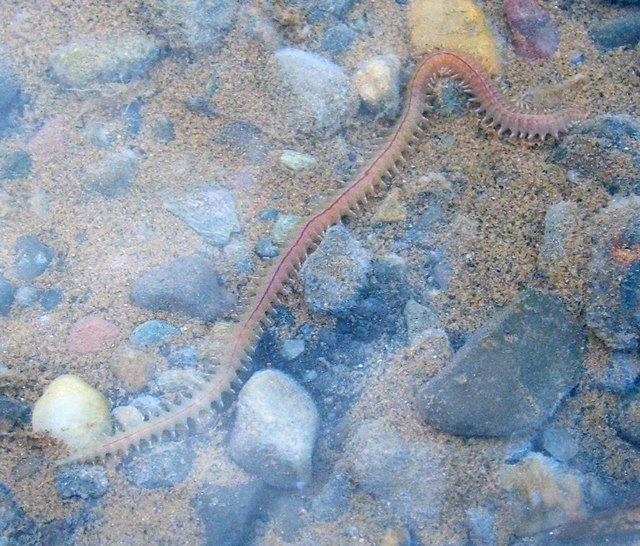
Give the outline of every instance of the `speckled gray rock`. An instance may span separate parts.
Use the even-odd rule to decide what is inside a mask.
[[[543,432],[542,441],[544,449],[553,457],[558,461],[562,462],[566,462],[572,459],[579,451],[579,444],[573,435],[565,429],[549,428]]]
[[[53,258],[53,252],[50,247],[41,242],[35,235],[23,235],[18,238],[15,249],[15,270],[18,277],[23,280],[31,280],[41,275],[47,268]]]
[[[319,135],[330,135],[338,131],[353,101],[348,78],[338,65],[316,54],[292,48],[285,48],[274,53],[279,67],[283,87],[278,91],[282,96],[291,96],[290,109],[292,118],[306,131],[314,131]]]
[[[636,12],[631,12],[619,17],[597,23],[591,30],[590,35],[596,43],[605,49],[609,49],[626,46],[634,46],[640,42],[640,13]]]
[[[26,517],[24,512],[17,503],[11,490],[5,485],[0,482],[0,537],[8,539],[5,543],[9,546],[15,544],[28,544],[29,537],[22,534],[30,527],[31,523]],[[20,541],[21,538],[26,539],[24,542]]]
[[[165,208],[180,218],[208,242],[214,245],[223,246],[228,243],[232,234],[240,232],[240,225],[232,195],[227,189],[214,185],[192,190],[182,195],[168,195],[162,200]]]
[[[62,466],[57,468],[56,485],[59,495],[64,499],[76,497],[83,499],[96,499],[102,497],[107,491],[109,483],[104,466],[90,465],[82,465]]]
[[[132,150],[123,150],[125,151],[113,153],[107,157],[103,165],[98,166],[91,168],[88,174],[88,189],[96,192],[107,198],[113,198],[122,196],[128,193],[132,186],[137,164],[137,158],[135,154]]]
[[[0,59],[0,136],[2,136],[12,128],[22,112],[23,101],[22,96],[22,85],[12,70]]]
[[[252,123],[244,121],[232,121],[221,128],[216,138],[216,142],[224,146],[235,156],[239,156],[248,163],[256,165],[263,163],[267,159],[269,152],[269,143],[262,130],[256,125]]]
[[[566,248],[568,239],[577,227],[578,223],[578,208],[576,202],[566,201],[561,201],[549,207],[546,212],[544,237],[539,251],[538,262],[538,269],[553,281],[557,279],[563,279],[567,272],[570,258],[566,254]]]
[[[172,47],[181,48],[187,47],[196,51],[216,49],[222,46],[222,40],[233,24],[238,8],[238,1],[232,0],[145,0],[149,8],[144,11],[152,25],[162,37],[167,39]]]
[[[78,88],[98,83],[126,81],[144,74],[152,62],[159,55],[159,47],[155,40],[144,34],[127,34],[117,38],[103,39],[95,39],[91,38],[74,40],[63,46],[57,48],[50,54],[50,62],[55,80],[69,87]]]
[[[18,399],[2,395],[0,395],[0,430],[9,431],[17,427],[22,428],[30,422],[31,418],[31,406],[26,404]]]
[[[358,429],[345,451],[344,464],[352,481],[364,491],[378,500],[399,516],[418,522],[431,521],[439,517],[448,488],[446,476],[442,468],[443,454],[441,449],[434,443],[406,439],[394,431],[392,427],[381,419],[364,422]]]
[[[273,242],[278,245],[283,245],[293,236],[301,221],[299,216],[292,214],[280,214],[276,220],[271,233]]]
[[[10,281],[0,275],[0,316],[6,316],[9,312],[14,301],[16,290]]]
[[[595,384],[599,389],[610,392],[624,392],[632,390],[637,380],[640,379],[640,357],[635,353],[616,351],[612,351],[604,366],[590,371]]]
[[[625,440],[640,448],[640,392],[635,392],[628,395],[621,401],[619,411],[615,422],[618,433]]]
[[[225,486],[213,484],[206,484],[202,486],[191,502],[199,517],[204,527],[202,545],[207,546],[235,546],[246,543],[245,539],[250,527],[248,523],[264,497],[266,486],[260,480],[256,479],[248,482],[232,486]]]
[[[304,292],[305,300],[311,312],[320,315],[332,314],[337,315],[349,310],[355,305],[358,295],[365,285],[371,266],[369,252],[351,234],[348,230],[341,225],[337,225],[328,230],[323,240],[315,252],[308,258],[303,267],[301,273],[304,285]]]
[[[138,306],[155,311],[177,312],[207,321],[213,321],[231,308],[236,300],[224,287],[221,279],[214,268],[215,264],[207,257],[200,255],[192,255],[177,258],[146,273],[134,283],[132,290],[132,299]]]
[[[137,487],[143,489],[149,489],[170,488],[185,480],[191,470],[195,457],[195,452],[190,448],[177,443],[162,443],[154,446],[148,451],[138,454],[134,454],[121,464],[128,481]]]
[[[4,160],[0,174],[0,178],[12,180],[25,178],[29,175],[32,165],[31,157],[27,152],[20,150],[9,154]]]
[[[638,347],[640,340],[640,263],[634,250],[640,242],[640,196],[631,197],[614,199],[608,206],[592,219],[589,228],[594,244],[591,261],[589,267],[591,274],[590,284],[591,294],[586,310],[586,323],[606,345],[613,349],[629,351]]]
[[[231,457],[246,470],[257,475],[270,485],[281,488],[291,488],[307,483],[311,477],[312,456],[318,422],[318,413],[313,401],[306,392],[286,374],[273,370],[266,370],[255,373],[241,391],[238,400],[238,409],[229,447]]]
[[[131,342],[140,347],[147,347],[159,344],[172,337],[180,334],[180,329],[164,321],[158,320],[149,320],[134,328],[129,338]]]
[[[527,434],[539,427],[551,416],[580,378],[584,356],[585,334],[568,314],[561,300],[554,295],[535,290],[527,290],[473,334],[456,354],[452,363],[426,384],[418,393],[419,408],[426,421],[442,431],[464,436],[509,437],[515,434]]]

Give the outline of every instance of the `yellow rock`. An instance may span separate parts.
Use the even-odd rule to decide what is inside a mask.
[[[415,53],[419,55],[443,49],[448,49],[468,54],[480,62],[486,70],[493,74],[498,74],[500,66],[497,41],[483,12],[472,0],[413,0],[410,7],[409,16],[412,43]]]
[[[32,426],[34,431],[49,431],[52,436],[66,442],[71,448],[80,449],[103,439],[111,434],[112,428],[108,404],[106,398],[82,379],[73,375],[63,375],[55,379],[35,404],[32,415]]]

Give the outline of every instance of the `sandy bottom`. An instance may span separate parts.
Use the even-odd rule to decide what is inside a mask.
[[[232,191],[243,229],[241,237],[250,250],[266,229],[256,218],[267,207],[302,215],[312,212],[315,188],[337,189],[337,175],[351,167],[348,151],[365,161],[373,136],[386,134],[388,124],[354,112],[343,135],[321,138],[300,134],[282,99],[265,90],[277,71],[268,49],[256,45],[243,31],[251,11],[243,11],[220,52],[192,56],[178,51],[153,66],[142,81],[65,92],[48,75],[48,53],[71,38],[87,35],[109,36],[114,28],[146,29],[137,0],[112,3],[64,0],[41,5],[13,2],[0,12],[0,38],[5,53],[18,69],[30,99],[21,130],[0,142],[0,151],[21,150],[43,121],[62,114],[61,149],[36,155],[28,179],[2,182],[5,203],[0,244],[0,263],[11,280],[16,237],[28,233],[45,236],[59,253],[52,268],[33,285],[63,289],[64,303],[46,315],[39,306],[13,310],[9,317],[1,317],[0,360],[17,374],[2,387],[6,393],[32,403],[51,380],[63,373],[77,373],[104,393],[119,387],[108,363],[113,346],[86,356],[69,355],[65,344],[71,324],[87,314],[97,314],[120,327],[122,342],[136,325],[155,317],[181,326],[181,343],[201,347],[209,327],[198,321],[141,310],[130,302],[130,286],[141,273],[176,256],[202,250],[220,259],[222,275],[231,289],[243,280],[223,262],[220,254],[162,206],[162,194],[216,179]],[[537,272],[536,263],[547,207],[563,199],[576,201],[587,218],[607,203],[609,196],[597,179],[568,177],[566,169],[550,161],[551,147],[517,147],[479,129],[477,119],[470,115],[454,118],[434,117],[402,177],[402,194],[412,219],[421,213],[420,178],[432,172],[442,172],[455,185],[443,228],[435,229],[428,247],[445,249],[454,272],[448,289],[433,301],[442,325],[453,337],[464,338],[526,286],[556,289],[574,314],[580,315],[586,300],[588,254],[580,256],[560,285],[550,286]],[[507,43],[503,48],[503,79],[518,97],[534,86],[559,83],[583,74],[581,84],[567,87],[562,98],[595,114],[639,112],[638,50],[598,51],[585,31],[595,22],[622,12],[603,4],[582,0],[551,10],[563,38],[555,58],[532,62],[517,58]],[[138,491],[108,464],[110,487],[76,537],[76,544],[200,544],[201,526],[189,502],[203,482],[234,483],[243,476],[224,451],[225,430],[209,429],[210,447],[200,447],[190,478],[171,490]],[[415,530],[422,545],[464,542],[464,509],[497,490],[496,462],[487,462],[487,442],[461,442],[423,427],[411,403],[403,414],[392,401],[403,395],[411,399],[413,377],[426,370],[404,349],[391,354],[383,348],[370,361],[371,377],[359,402],[351,409],[350,422],[357,423],[373,413],[385,416],[401,436],[443,442],[456,454],[448,461],[459,497],[447,500],[442,527],[434,534]],[[83,501],[61,501],[56,491],[52,463],[63,448],[20,429],[0,437],[0,481],[8,485],[26,514],[39,525],[80,512]],[[357,2],[348,18],[353,21],[366,15],[370,29],[338,58],[347,73],[372,55],[392,52],[410,65],[406,8],[391,0]],[[317,544],[379,544],[387,526],[398,524],[368,497],[358,497],[348,518],[308,530]],[[622,445],[605,420],[611,399],[595,394],[572,401],[572,410],[589,415],[582,424],[604,449],[602,456],[608,476],[620,479],[630,466],[640,475],[640,458]],[[131,147],[140,158],[133,191],[112,201],[86,192],[84,172],[112,151]],[[371,225],[375,203],[348,227],[377,257],[394,252],[406,258],[411,282],[419,283],[425,261],[423,252],[396,248],[404,228],[402,224]],[[215,140],[222,127],[234,120],[248,120],[262,129],[271,152],[257,165]],[[212,119],[186,109],[185,98],[202,94],[211,73],[217,73],[218,89],[214,101],[220,116]],[[281,151],[287,148],[308,152],[319,161],[314,171],[293,176],[277,162]],[[143,130],[135,139],[125,136],[123,108],[138,97],[142,100]],[[93,121],[104,122],[119,135],[110,151],[91,145],[86,127]],[[286,25],[274,24],[289,45],[306,49],[305,30],[295,19]],[[175,140],[159,143],[151,133],[152,122],[163,114],[175,121]],[[481,2],[500,36],[509,36],[499,0]],[[287,300],[298,324],[311,320],[298,290]],[[30,197],[42,191],[49,200],[48,212],[41,217],[30,210]],[[600,367],[608,353],[593,339],[587,367]],[[268,524],[254,544],[285,544]],[[575,52],[584,52],[586,61],[577,67],[568,62]],[[347,538],[344,529],[355,526],[360,532]],[[261,1],[250,8],[260,14]]]

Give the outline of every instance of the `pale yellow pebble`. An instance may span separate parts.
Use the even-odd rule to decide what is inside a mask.
[[[110,361],[111,369],[122,385],[130,392],[136,392],[143,388],[151,378],[154,367],[154,360],[153,356],[140,350],[127,345],[122,345],[115,350],[112,355]]]
[[[108,404],[105,396],[79,377],[70,374],[60,376],[53,381],[38,400],[33,408],[32,425],[34,431],[49,431],[53,437],[62,440],[74,449],[81,449],[100,441],[112,434],[112,427]]]
[[[411,39],[414,52],[418,55],[444,49],[451,50],[466,54],[480,62],[486,70],[495,75],[500,72],[500,64],[497,40],[485,15],[478,5],[470,0],[413,0],[410,5],[409,16],[409,24],[411,31]]]
[[[114,409],[112,413],[114,419],[123,430],[129,430],[141,425],[144,421],[144,415],[134,406],[128,405],[126,406],[120,406]]]
[[[400,62],[397,57],[389,55],[373,57],[361,64],[354,76],[353,81],[354,88],[363,102],[372,108],[383,110],[395,110],[399,103],[399,84]]]
[[[400,222],[406,220],[407,212],[406,208],[402,202],[402,196],[399,188],[393,188],[389,192],[376,211],[372,219],[373,224]]]

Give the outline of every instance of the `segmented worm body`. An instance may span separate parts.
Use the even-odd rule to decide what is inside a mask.
[[[232,389],[232,384],[238,380],[238,373],[243,370],[264,327],[269,321],[269,314],[295,272],[300,268],[309,253],[313,252],[327,229],[364,202],[393,177],[404,163],[407,150],[419,139],[428,106],[428,96],[435,82],[442,77],[451,77],[459,81],[465,91],[471,95],[477,112],[482,115],[484,124],[496,129],[498,133],[512,138],[543,141],[557,138],[566,131],[571,123],[582,117],[576,109],[568,108],[553,113],[522,111],[504,99],[479,66],[461,54],[448,51],[439,51],[426,56],[417,67],[408,88],[404,109],[390,136],[383,147],[349,185],[339,191],[324,208],[306,219],[281,255],[267,272],[238,323],[223,358],[209,380],[187,400],[173,406],[157,416],[132,429],[118,433],[95,445],[72,454],[60,462],[88,461],[125,453],[132,448],[161,438],[165,433],[173,434],[178,427],[210,410],[212,404],[219,402],[223,394]]]

